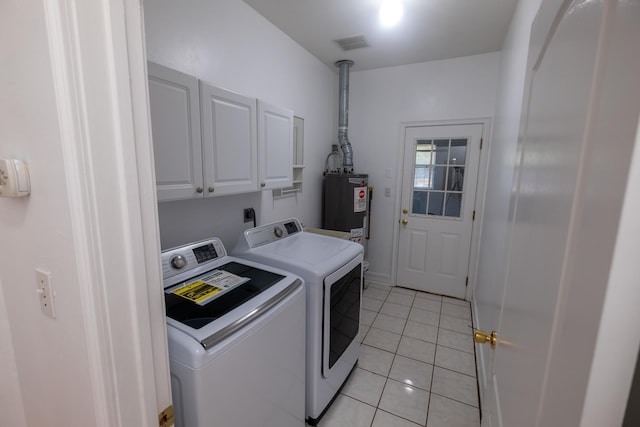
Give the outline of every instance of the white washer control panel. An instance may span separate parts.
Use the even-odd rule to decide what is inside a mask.
[[[163,278],[166,279],[198,267],[227,255],[227,253],[221,241],[216,238],[212,238],[194,243],[190,245],[167,250],[162,252],[162,262]]]

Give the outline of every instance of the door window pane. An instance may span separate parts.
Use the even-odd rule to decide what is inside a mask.
[[[432,165],[432,156],[434,147],[431,140],[418,140],[416,147],[416,165]]]
[[[413,191],[412,212],[414,214],[419,214],[426,215],[426,208],[428,195],[428,191]]]
[[[449,158],[449,165],[465,165],[466,161],[466,151],[467,139],[456,139],[451,142]]]
[[[418,140],[416,146],[414,175],[413,196],[411,214],[442,216],[459,218],[461,215],[465,167],[466,163],[468,139],[464,138],[454,138],[452,139]]]
[[[460,217],[461,209],[461,203],[462,193],[447,193],[446,197],[445,212],[444,216],[453,217]]]
[[[433,171],[432,167],[422,167],[416,166],[414,176],[414,188],[427,189],[431,188],[433,176]]]
[[[435,164],[446,165],[449,153],[449,141],[451,140],[445,139],[440,140],[434,140],[435,150]]]
[[[444,192],[430,192],[429,197],[429,202],[428,215],[435,215],[442,216],[443,212]]]
[[[464,173],[465,167],[453,167],[449,166],[448,171],[447,190],[452,191],[462,191],[463,189],[464,177]]]
[[[431,184],[430,189],[435,190],[445,190],[447,170],[447,166],[433,166],[433,175]]]

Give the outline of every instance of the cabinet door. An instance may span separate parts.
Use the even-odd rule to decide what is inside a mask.
[[[154,63],[148,62],[150,110],[154,153],[157,194],[159,201],[173,200],[197,197],[202,197],[203,185],[199,98],[198,91],[198,80],[194,77],[179,72]]]
[[[258,100],[258,146],[259,168],[259,178],[261,189],[271,189],[288,187],[292,186],[293,164],[293,112]]]
[[[211,85],[200,81],[200,88],[202,120],[205,190],[205,197],[257,191],[258,187],[257,165],[256,102],[255,98],[249,98]]]

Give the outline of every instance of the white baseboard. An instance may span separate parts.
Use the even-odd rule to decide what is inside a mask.
[[[391,278],[387,275],[380,274],[369,271],[365,273],[364,281],[377,285],[391,287],[395,285],[391,282]]]

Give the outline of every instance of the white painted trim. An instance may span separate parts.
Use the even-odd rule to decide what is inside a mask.
[[[393,286],[393,281],[392,283],[390,275],[379,274],[381,273],[365,272],[365,281],[375,284],[385,286]]]
[[[53,0],[44,2],[53,73],[53,80],[58,112],[77,268],[86,332],[85,340],[89,358],[96,426],[155,425],[159,411],[170,404],[170,394],[159,255],[159,242],[145,72],[142,16],[140,4],[132,0],[122,3],[104,0],[98,5],[75,0],[66,1]]]
[[[134,271],[137,275],[134,289],[138,294],[136,300],[147,304],[137,306],[137,323],[140,327],[141,347],[142,388],[139,396],[146,400],[146,406],[153,410],[151,419],[155,423],[159,412],[172,404],[170,382],[165,310],[160,257],[161,247],[160,243],[155,173],[149,104],[146,53],[144,49],[144,25],[142,3],[136,0],[128,0],[122,3],[123,8],[112,8],[111,22],[113,27],[118,26],[118,31],[113,31],[113,50],[123,54],[114,56],[117,63],[117,83],[119,91],[119,104],[113,115],[120,115],[123,146],[129,150],[122,156],[128,163],[124,170],[137,172],[128,176],[127,188],[131,189],[128,200],[129,212],[132,216],[129,223],[134,224],[136,233],[132,235],[132,248],[131,259],[140,258],[140,265],[134,265]],[[147,286],[138,286],[143,282]],[[155,395],[148,390],[155,390]]]
[[[640,303],[640,290],[637,279],[640,275],[640,265],[637,258],[637,243],[640,236],[640,224],[637,220],[637,214],[640,209],[640,118],[639,118],[634,150],[632,158],[611,267],[597,338],[582,414],[580,426],[622,425],[640,346],[640,335],[638,329],[640,314],[638,307]],[[625,340],[625,345],[620,345],[621,340]]]
[[[479,386],[479,401],[481,412],[484,405],[484,395],[488,382],[488,376],[485,368],[487,365],[485,358],[489,358],[493,356],[493,349],[491,349],[491,353],[487,354],[486,349],[491,347],[484,345],[475,343],[476,370]],[[479,312],[475,298],[471,300],[472,310],[472,324],[475,330],[477,329],[479,324],[478,313]]]
[[[133,114],[133,131],[135,140],[136,162],[138,177],[138,194],[142,227],[142,241],[147,280],[146,287],[149,303],[149,325],[151,336],[151,348],[153,361],[156,404],[158,409],[162,410],[172,404],[165,315],[164,294],[162,287],[162,269],[160,259],[161,245],[159,232],[157,196],[149,104],[146,53],[144,47],[144,20],[141,2],[132,0],[125,2],[126,43],[128,55],[128,76],[131,88],[130,101]]]
[[[466,290],[465,299],[470,300],[475,286],[480,236],[483,215],[482,210],[485,201],[488,164],[489,142],[491,134],[491,118],[483,118],[453,119],[444,120],[400,122],[399,132],[396,149],[398,155],[396,170],[395,194],[402,194],[402,185],[404,153],[404,145],[406,129],[410,127],[478,124],[482,125],[483,148],[480,152],[478,179],[474,201],[476,213],[476,218],[472,226],[472,233],[468,271],[469,279],[469,285]],[[399,228],[401,205],[401,197],[396,197],[394,204],[394,215],[393,222],[394,226],[393,237],[393,250],[390,281],[393,286],[397,283],[397,261],[399,246]],[[481,200],[478,199],[481,194]]]
[[[100,255],[94,222],[96,217],[95,208],[91,202],[92,177],[90,171],[85,170],[87,153],[84,144],[87,136],[89,124],[85,112],[82,83],[77,75],[82,73],[82,66],[78,57],[77,36],[77,26],[75,10],[69,10],[64,2],[54,1],[44,2],[53,78],[53,84],[57,105],[63,161],[65,165],[69,198],[71,222],[73,226],[75,254],[79,283],[95,283],[95,287],[81,287],[81,296],[85,326],[87,333],[86,340],[91,373],[93,397],[97,426],[116,425],[118,409],[114,395],[114,375],[109,375],[113,361],[109,346],[110,332],[104,323],[99,321],[106,316],[105,299],[98,294],[104,291],[105,280],[101,273]]]
[[[482,134],[483,146],[480,154],[476,193],[474,203],[476,215],[472,228],[472,233],[469,262],[468,271],[469,283],[466,292],[465,299],[471,302],[477,281],[479,253],[484,215],[484,208],[486,197],[486,191],[488,175],[489,157],[491,148],[492,130],[492,121],[489,117],[482,120]]]

